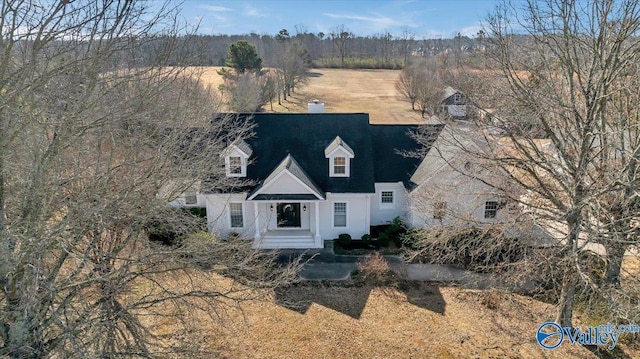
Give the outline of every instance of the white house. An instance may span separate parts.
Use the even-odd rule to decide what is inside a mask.
[[[258,113],[252,115],[254,136],[233,142],[219,155],[225,164],[227,177],[239,179],[238,186],[204,189],[196,194],[188,193],[173,201],[172,205],[186,207],[193,206],[206,207],[209,231],[223,236],[235,232],[246,238],[253,238],[255,248],[322,248],[325,240],[337,238],[340,233],[349,233],[355,240],[370,232],[372,226],[386,224],[398,217],[415,226],[438,225],[449,219],[445,213],[461,204],[470,206],[470,213],[485,222],[493,222],[502,204],[489,193],[464,192],[468,185],[458,185],[463,179],[452,172],[445,164],[440,153],[429,149],[429,142],[425,149],[409,135],[419,128],[415,125],[371,125],[366,113],[343,114],[331,113]],[[446,152],[443,124],[431,121],[420,128]],[[423,201],[443,192],[447,194],[435,202],[444,208],[434,215],[433,201]],[[416,152],[421,149],[428,154],[423,158],[406,156],[406,152]]]
[[[503,222],[514,209],[509,207],[509,203],[499,195],[499,192],[479,179],[491,179],[498,180],[502,179],[478,162],[473,153],[478,154],[489,150],[483,136],[478,134],[474,129],[458,122],[444,128],[410,179],[416,186],[410,193],[411,205],[409,223],[414,227],[444,226],[491,225]]]

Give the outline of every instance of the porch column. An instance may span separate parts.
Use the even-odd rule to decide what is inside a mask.
[[[314,209],[315,215],[315,243],[317,248],[323,248],[324,246],[322,242],[322,238],[320,232],[320,217],[319,202],[317,201],[316,200]]]
[[[260,238],[260,224],[258,208],[258,202],[254,202],[254,217],[255,235],[255,239],[257,242]]]

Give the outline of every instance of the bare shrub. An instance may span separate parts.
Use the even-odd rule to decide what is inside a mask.
[[[392,273],[388,263],[380,253],[376,252],[375,254],[368,255],[365,259],[357,264],[357,267],[362,279],[365,281],[370,281],[374,283],[383,283],[387,281],[390,277]]]

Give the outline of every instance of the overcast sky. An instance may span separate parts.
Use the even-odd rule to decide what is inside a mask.
[[[246,0],[230,1],[186,0],[182,6],[182,16],[191,24],[199,23],[199,34],[244,34],[253,33],[274,35],[281,29],[286,28],[293,36],[297,25],[307,31],[315,33],[321,32],[328,33],[338,25],[344,24],[349,30],[357,35],[373,35],[389,31],[392,35],[399,35],[403,28],[408,28],[419,38],[449,38],[458,33],[472,37],[479,31],[481,22],[494,7],[498,0],[367,0],[332,0],[318,1],[296,0]]]

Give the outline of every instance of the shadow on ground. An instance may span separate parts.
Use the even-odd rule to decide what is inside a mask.
[[[608,350],[601,348],[597,346],[585,346],[585,348],[589,350],[599,358],[602,359],[631,359],[632,357],[626,353],[620,347],[616,347],[612,350]]]
[[[304,315],[314,303],[357,319],[361,317],[374,285],[367,283],[349,286],[335,283],[322,284],[305,282],[292,286],[280,288],[275,291],[276,297],[276,304]],[[413,283],[403,281],[392,287],[388,286],[379,286],[392,300],[405,301],[424,309],[443,315],[447,304],[441,294],[438,286],[424,283]]]

